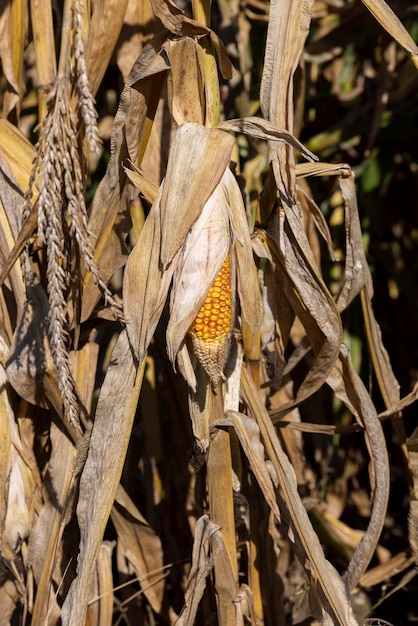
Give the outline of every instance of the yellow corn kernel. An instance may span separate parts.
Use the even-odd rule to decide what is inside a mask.
[[[213,283],[201,308],[189,330],[191,336],[195,354],[208,374],[213,384],[218,384],[228,352],[229,346],[229,335],[232,324],[232,309],[233,311],[231,276],[231,259],[228,254]]]

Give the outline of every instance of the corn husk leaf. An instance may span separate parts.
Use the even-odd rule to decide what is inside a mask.
[[[189,231],[201,212],[206,201],[215,189],[217,201],[224,203],[224,207],[214,221],[221,220],[217,227],[223,248],[216,251],[216,259],[212,248],[215,266],[209,266],[211,281],[207,280],[204,285],[193,285],[193,290],[182,288],[182,296],[192,299],[193,313],[182,303],[181,307],[186,310],[187,320],[181,326],[182,336],[168,332],[169,352],[173,358],[199,309],[229,249],[229,229],[224,196],[217,186],[228,164],[233,142],[232,138],[220,131],[205,128],[199,124],[188,123],[181,127],[176,134],[170,153],[166,177],[142,230],[140,237],[129,258],[124,277],[124,309],[130,341],[139,360],[144,356],[162,311],[176,264],[176,259]],[[203,218],[195,227],[191,237],[196,238],[205,226],[215,202],[213,198]],[[208,157],[214,159],[215,165],[209,177],[203,165]],[[197,302],[193,292],[196,287],[200,289]],[[190,178],[184,176],[185,171],[190,173]],[[193,262],[200,262],[198,254]],[[218,240],[214,237],[212,245]]]
[[[229,163],[234,143],[233,138],[225,133],[213,128],[206,128],[199,124],[189,122],[180,127],[175,136],[170,153],[161,201],[162,222],[161,227],[161,259],[164,269],[168,266],[185,241],[187,234],[202,211],[203,207],[219,183]],[[208,163],[211,167],[208,173]]]
[[[168,40],[165,44],[170,61],[171,67],[168,96],[171,103],[172,120],[179,126],[189,122],[200,124],[204,123],[205,104],[202,79],[199,63],[199,52],[200,46],[197,40],[190,37],[185,37],[180,39]],[[192,181],[192,172],[189,177]]]
[[[229,208],[232,232],[235,244],[234,251],[237,267],[237,287],[241,308],[241,314],[253,333],[259,330],[262,320],[262,301],[255,263],[253,257],[252,246],[244,204],[238,183],[231,171],[227,169],[222,180],[226,195]]]
[[[230,250],[231,243],[229,231],[228,207],[224,191],[220,185],[213,192],[187,237],[179,258],[173,278],[173,287],[170,304],[170,318],[167,330],[167,346],[169,358],[173,362],[184,338],[197,315],[224,261]]]

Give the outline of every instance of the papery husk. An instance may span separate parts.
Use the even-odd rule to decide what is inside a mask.
[[[174,274],[170,310],[170,319],[167,330],[167,344],[169,357],[173,363],[193,322],[197,315],[228,253],[231,253],[232,269],[231,276],[233,305],[235,309],[236,290],[240,300],[240,312],[253,334],[260,328],[262,317],[262,302],[256,269],[253,258],[251,242],[245,209],[238,183],[230,170],[226,168],[219,185],[212,194],[204,207],[200,216],[189,233],[179,257],[178,265]],[[211,375],[212,384],[216,385],[229,352],[229,340],[227,336],[224,342],[216,346],[209,346],[210,358],[217,362],[218,370]],[[183,364],[188,355],[182,350],[182,372],[190,371],[190,367]],[[185,376],[190,388],[195,389],[195,377]],[[197,357],[206,348],[202,345],[194,345]]]
[[[170,360],[174,363],[177,354],[183,341],[199,311],[222,265],[230,250],[231,243],[227,202],[223,188],[219,185],[213,193],[203,208],[202,212],[189,233],[182,249],[174,275],[170,307],[170,319],[167,330],[167,347]]]

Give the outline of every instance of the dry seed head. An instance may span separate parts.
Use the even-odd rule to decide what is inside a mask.
[[[195,353],[215,387],[218,382],[229,350],[229,334],[232,324],[232,309],[231,258],[228,254],[212,285],[201,308],[189,330]]]

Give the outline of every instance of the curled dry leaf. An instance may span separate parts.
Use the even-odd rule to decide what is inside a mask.
[[[335,393],[346,405],[359,422],[363,425],[372,466],[370,472],[372,483],[372,508],[369,522],[366,532],[351,559],[345,577],[349,588],[353,589],[365,571],[372,558],[379,540],[384,525],[389,495],[389,463],[383,430],[374,405],[361,379],[354,369],[346,346],[342,343],[339,360],[333,371],[333,378],[329,380]]]
[[[163,553],[160,539],[138,510],[123,488],[119,485],[115,501],[111,514],[111,518],[116,530],[124,556],[132,566],[145,596],[153,609],[157,614],[161,613],[164,593],[164,576],[162,576],[163,564]]]
[[[48,311],[48,301],[45,293],[40,285],[35,284],[26,288],[26,301],[18,319],[7,363],[7,370],[9,380],[19,395],[31,403],[44,407],[53,407],[59,416],[62,412],[62,402],[57,382],[57,376],[50,349],[47,334],[46,322]]]
[[[242,133],[255,138],[275,142],[283,142],[299,151],[306,158],[313,161],[317,161],[318,157],[309,150],[295,137],[287,130],[279,128],[267,120],[259,117],[249,116],[249,117],[224,121],[218,124],[217,128]]]
[[[279,247],[275,241],[261,232],[257,232],[255,236],[261,239],[268,250],[266,257],[270,256],[274,263],[274,269],[289,301],[294,311],[303,324],[308,336],[315,356],[315,360],[304,381],[298,390],[296,398],[292,402],[272,411],[273,420],[283,416],[319,389],[326,380],[334,364],[338,357],[342,335],[341,321],[333,299],[322,279],[314,262],[304,233],[299,233],[299,237],[303,242],[303,247],[295,244],[292,237],[293,232],[285,229],[283,233],[284,244]],[[284,245],[285,253],[281,249]]]
[[[219,526],[210,521],[209,516],[205,515],[197,519],[194,537],[192,556],[192,566],[188,577],[185,596],[185,604],[176,622],[176,626],[191,626],[195,623],[195,619],[198,607],[206,586],[207,577],[213,567],[214,561],[214,557],[210,553],[210,541],[212,536],[220,530]]]

